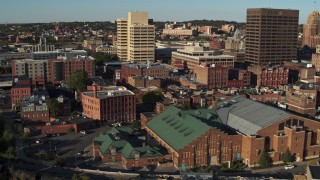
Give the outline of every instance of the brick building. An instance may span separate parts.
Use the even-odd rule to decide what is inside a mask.
[[[255,166],[258,164],[260,155],[263,150],[266,150],[272,159],[274,163],[281,161],[286,149],[289,148],[290,152],[295,155],[297,161],[301,161],[305,159],[314,158],[319,156],[320,148],[320,143],[318,138],[320,131],[319,132],[320,123],[313,120],[290,114],[286,112],[261,103],[237,96],[236,96],[226,101],[217,104],[218,109],[217,111],[222,121],[227,125],[237,130],[243,134],[241,157],[245,163],[251,166]]]
[[[222,125],[218,116],[214,110],[210,109],[188,110],[184,111],[178,108],[171,106],[171,107],[147,123],[146,122],[145,130],[163,146],[167,149],[171,156],[173,162],[175,166],[181,168],[182,166],[189,167],[220,164],[224,162],[228,162],[240,158],[242,140],[242,136]]]
[[[240,69],[229,69],[228,72],[228,87],[237,87],[246,86],[250,85],[251,76],[251,72],[250,72],[246,70]]]
[[[134,87],[146,87],[155,86],[159,88],[162,87],[161,81],[162,83],[161,79],[156,78],[152,77],[148,76],[150,77],[134,76],[129,76],[128,79],[128,84],[129,84]]]
[[[303,115],[308,115],[312,117],[314,117],[316,113],[317,93],[317,91],[312,89],[301,89],[296,91],[292,90],[287,92],[286,95],[286,102],[288,109]]]
[[[94,58],[90,57],[80,56],[78,56],[72,59],[65,59],[67,58],[61,59],[52,59],[48,60],[48,82],[52,83],[53,84],[60,84],[62,80],[67,80],[72,73],[78,70],[85,71],[88,75],[90,77],[94,77],[95,75],[95,69]]]
[[[128,83],[128,77],[133,76],[147,76],[164,79],[169,78],[170,73],[173,70],[163,65],[157,64],[153,64],[147,63],[149,64],[126,64],[121,66],[121,71],[120,73],[121,81],[126,81],[124,82]]]
[[[46,102],[49,98],[47,91],[37,91],[39,90],[32,92],[32,96],[22,99],[24,100],[20,102],[20,117],[24,125],[25,124],[42,124],[50,122],[50,117],[49,110],[48,106]]]
[[[93,91],[87,91],[81,93],[81,99],[83,110],[84,116],[92,119],[97,121],[97,124],[104,124],[108,123],[121,122],[130,123],[134,120],[136,120],[136,101],[134,93],[128,90],[124,87],[118,86],[111,86],[103,87],[95,85],[91,87],[87,87],[93,89]]]
[[[11,101],[12,105],[16,105],[19,104],[22,99],[26,97],[30,97],[32,93],[32,84],[31,79],[28,78],[24,80],[25,79],[18,79],[17,77],[17,82],[14,82],[14,84],[11,89]]]
[[[158,115],[151,120],[145,118],[148,122],[145,123],[144,129],[163,146],[167,149],[175,166],[179,167],[193,167],[196,165],[212,165],[226,163],[239,159],[249,166],[258,166],[259,159],[262,152],[266,151],[275,163],[281,162],[284,154],[287,149],[294,155],[297,161],[318,157],[320,152],[320,142],[318,137],[320,132],[320,122],[290,114],[279,109],[239,96],[235,96],[228,100],[221,101],[212,107],[218,110],[209,109],[189,110],[182,110],[171,106]]]
[[[209,49],[217,50],[221,49],[225,49],[225,43],[224,39],[217,37],[210,37],[210,40]]]
[[[259,86],[278,87],[283,84],[288,84],[289,68],[284,67],[280,66],[249,66],[248,69],[248,71],[252,72],[251,81],[251,83],[256,85]]]
[[[290,68],[289,69],[289,79],[290,83],[294,83],[297,81],[309,80],[313,80],[315,75],[316,75],[316,68],[314,67],[313,66],[310,61],[304,61],[304,60],[300,62],[298,61],[288,61],[284,63],[284,67]]]
[[[208,89],[210,90],[216,88],[220,88],[227,87],[228,85],[228,71],[229,67],[221,65],[217,65],[213,64],[209,66],[210,65],[204,64],[199,65],[201,66],[197,66],[193,69],[195,76],[196,74],[196,80],[204,84],[206,84]]]
[[[134,132],[134,130],[129,127],[121,127],[117,128],[113,128],[105,133],[102,134],[94,139],[93,148],[93,157],[100,157],[102,162],[106,163],[111,162],[120,162],[127,168],[137,168],[151,165],[158,166],[159,162],[166,158],[158,147],[154,146],[146,145],[146,143],[148,142],[131,135],[133,133],[141,133],[139,132]],[[145,136],[140,135],[144,138]]]

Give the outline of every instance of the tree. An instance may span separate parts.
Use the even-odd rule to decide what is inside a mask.
[[[292,155],[288,147],[282,158],[282,161],[287,164],[291,162],[292,162]]]
[[[91,80],[89,79],[88,74],[84,71],[78,70],[74,72],[69,76],[69,77],[67,81],[67,87],[74,90],[84,91],[86,89],[87,85],[89,85],[91,84]]]
[[[91,56],[95,58],[95,64],[99,67],[103,66],[104,64],[104,62],[113,61],[117,61],[119,59],[117,55],[114,54],[110,54],[102,52],[93,52]]]
[[[132,122],[131,127],[133,128],[140,129],[141,123],[140,121],[136,120]]]
[[[30,138],[30,134],[25,132],[24,132],[22,136],[22,137],[24,144],[27,144],[29,142]]]
[[[270,158],[268,153],[264,150],[263,152],[262,150],[262,152],[259,159],[259,165],[264,168],[267,167],[271,166],[271,158]]]
[[[48,107],[50,115],[50,117],[57,118],[59,115],[61,111],[61,107],[59,102],[55,99],[49,99],[48,102]]]
[[[84,175],[80,175],[76,173],[74,175],[73,173],[72,180],[90,180],[90,178],[88,176]]]
[[[55,160],[55,164],[62,167],[63,165],[64,167],[66,163],[65,159],[61,158],[62,157],[57,157]]]
[[[163,97],[162,94],[155,92],[151,91],[151,92],[146,93],[143,97],[142,99],[143,103],[144,104],[146,108],[150,108],[152,110],[154,109],[157,102],[161,102],[163,101]]]
[[[76,131],[75,130],[73,127],[71,127],[68,129],[68,133],[72,133]]]

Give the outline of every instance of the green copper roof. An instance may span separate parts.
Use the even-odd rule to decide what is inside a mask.
[[[175,150],[179,150],[181,149],[199,137],[211,128],[213,127],[224,128],[224,126],[216,113],[213,109],[186,110],[185,111],[178,108],[172,106],[162,113],[147,123],[147,126],[160,137]]]
[[[94,142],[99,144],[100,146],[99,147],[100,151],[104,154],[110,154],[112,148],[116,148],[117,153],[121,153],[126,159],[133,159],[134,157],[134,152],[138,152],[140,153],[140,157],[149,157],[162,156],[161,152],[160,154],[160,149],[156,147],[147,146],[143,147],[134,147],[127,141],[121,138],[120,139],[116,139],[115,140],[114,135],[119,134],[122,136],[128,135],[127,134],[133,129],[129,127],[121,127],[117,128],[113,128],[105,133],[95,138],[94,137]]]

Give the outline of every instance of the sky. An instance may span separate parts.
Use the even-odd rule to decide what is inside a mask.
[[[0,24],[5,23],[26,23],[49,22],[91,21],[112,21],[122,17],[126,18],[129,11],[144,11],[149,12],[149,17],[157,21],[175,21],[200,20],[204,19],[213,20],[223,20],[245,22],[247,8],[271,8],[294,9],[300,10],[300,24],[305,23],[308,15],[314,10],[320,11],[320,0],[3,0],[0,5]]]

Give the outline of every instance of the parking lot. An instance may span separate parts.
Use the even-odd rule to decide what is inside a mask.
[[[99,128],[85,132],[88,132],[85,134],[72,132],[64,135],[56,136],[52,137],[40,136],[31,137],[28,144],[29,145],[26,149],[27,154],[30,155],[37,152],[42,151],[48,152],[55,151],[58,155],[66,160],[68,166],[73,166],[76,162],[79,163],[83,160],[90,158],[92,158],[92,146],[93,140],[98,134],[102,133],[108,129],[108,127]]]

